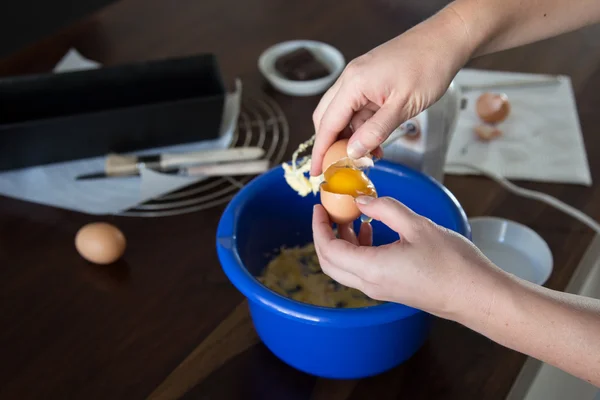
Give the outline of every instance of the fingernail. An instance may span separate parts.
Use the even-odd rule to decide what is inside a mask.
[[[370,203],[373,199],[373,197],[369,196],[358,196],[355,201],[359,204],[365,205]]]
[[[383,151],[380,149],[382,148],[376,148],[372,153],[373,157],[373,161],[375,162],[383,158]]]
[[[356,159],[362,157],[366,152],[366,151],[365,147],[361,144],[359,140],[355,140],[349,145],[348,152],[348,157]]]

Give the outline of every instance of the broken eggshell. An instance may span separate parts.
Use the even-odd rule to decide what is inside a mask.
[[[488,142],[502,136],[502,131],[495,126],[491,125],[480,124],[475,127],[474,131],[479,140],[483,141]]]

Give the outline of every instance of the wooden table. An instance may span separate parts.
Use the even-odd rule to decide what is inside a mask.
[[[75,251],[73,243],[75,231],[94,217],[0,197],[0,399],[142,399],[154,393],[152,398],[229,399],[335,399],[388,398],[503,399],[526,358],[452,322],[438,320],[426,345],[409,362],[383,375],[359,381],[329,381],[305,375],[281,363],[259,342],[249,320],[244,299],[222,274],[214,247],[215,230],[223,207],[181,216],[159,219],[107,218],[122,228],[129,242],[127,256],[117,268],[96,268],[86,264]],[[443,6],[445,1],[308,0],[301,2],[278,0],[235,1],[159,0],[124,0],[0,63],[1,75],[49,70],[70,46],[76,46],[82,53],[107,65],[130,61],[215,51],[228,83],[238,76],[243,79],[246,93],[264,89],[256,64],[260,52],[270,45],[283,40],[301,38],[322,40],[337,46],[349,60],[414,25]],[[569,74],[572,78],[594,180],[600,179],[600,53],[599,49],[600,27],[592,28],[475,61],[469,66],[514,71]],[[574,220],[541,204],[512,196],[487,179],[449,176],[446,182],[470,216],[491,215],[514,219],[535,228],[549,243],[555,258],[555,271],[546,286],[564,289],[593,234]],[[291,126],[290,150],[311,134],[311,114],[319,98],[293,98],[269,92],[284,110]],[[543,190],[600,219],[600,187],[523,183],[527,187]]]

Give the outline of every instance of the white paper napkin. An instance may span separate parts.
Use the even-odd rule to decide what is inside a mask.
[[[467,101],[467,108],[461,111],[454,134],[449,147],[445,172],[451,174],[478,174],[472,170],[451,164],[456,163],[473,164],[499,174],[508,179],[518,179],[536,181],[585,185],[590,186],[592,181],[578,117],[574,95],[569,77],[560,75],[558,84],[549,85],[466,91],[463,96]],[[485,91],[503,92],[507,95],[511,106],[511,111],[507,119],[497,126],[504,132],[501,137],[488,143],[477,140],[472,129],[480,122],[475,110],[476,99]],[[542,75],[463,69],[456,77],[457,86],[468,85],[491,84],[516,81],[547,80],[547,76]]]

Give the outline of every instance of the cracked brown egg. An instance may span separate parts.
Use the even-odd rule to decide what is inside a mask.
[[[377,197],[375,186],[363,171],[373,165],[371,157],[367,156],[354,160],[349,158],[347,152],[348,139],[343,139],[334,143],[325,154],[323,164],[323,181],[320,186],[320,195],[321,203],[329,215],[331,221],[337,224],[348,224],[360,217],[361,213],[355,202],[356,198],[363,195]]]

